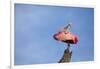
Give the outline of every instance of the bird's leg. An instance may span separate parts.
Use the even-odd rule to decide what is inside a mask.
[[[70,49],[70,43],[68,43],[68,47],[66,48]]]
[[[70,43],[68,43],[67,48],[65,51],[68,53],[70,52]]]

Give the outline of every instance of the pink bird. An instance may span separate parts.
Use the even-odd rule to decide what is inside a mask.
[[[60,31],[55,34],[53,35],[55,36],[53,36],[55,40],[61,41],[65,43],[76,44],[77,44],[78,40],[77,36],[72,34],[69,30],[69,29],[71,26],[71,24],[69,24]]]

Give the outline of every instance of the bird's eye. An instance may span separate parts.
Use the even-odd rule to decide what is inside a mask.
[[[69,32],[64,31],[64,34],[67,34]]]

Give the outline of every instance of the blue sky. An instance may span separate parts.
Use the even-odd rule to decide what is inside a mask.
[[[14,58],[15,56],[14,62],[15,60],[15,65],[19,65],[36,64],[40,64],[53,63],[57,63],[60,59],[61,58],[66,47],[66,44],[57,41],[53,39],[53,34],[54,34],[62,27],[68,24],[69,21],[73,22],[72,23],[71,33],[72,31],[72,33],[78,36],[78,43],[73,45],[71,45],[71,49],[73,52],[71,62],[89,61],[95,60],[94,59],[94,9],[92,8],[86,8],[72,7],[54,6],[40,5],[22,4],[15,4],[15,41],[15,52]]]

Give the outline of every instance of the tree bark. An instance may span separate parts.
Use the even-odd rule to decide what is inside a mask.
[[[63,63],[70,62],[72,54],[72,51],[70,51],[70,44],[68,44],[67,50],[66,48],[62,57],[58,63]]]

